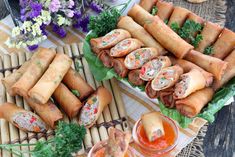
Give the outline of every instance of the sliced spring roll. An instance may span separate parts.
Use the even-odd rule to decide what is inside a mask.
[[[146,63],[142,66],[140,75],[139,77],[145,81],[151,81],[157,74],[160,70],[166,67],[167,67],[171,66],[171,62],[169,58],[166,56],[159,56],[159,57],[150,61]]]
[[[178,7],[175,7],[173,11],[171,16],[170,17],[168,24],[168,26],[170,26],[174,23],[178,25],[180,27],[182,27],[187,18],[188,14],[192,11],[190,11],[187,9],[180,7],[176,6]]]
[[[14,104],[10,103],[5,103],[1,105],[0,106],[0,118],[4,119],[8,121],[15,126],[21,130],[28,132],[33,132],[38,133],[45,132],[47,131],[47,127],[46,125],[37,115],[30,111],[27,111],[22,108],[21,108]]]
[[[146,82],[139,77],[140,71],[140,69],[134,69],[136,70],[131,70],[128,74],[128,81],[134,85],[139,86],[146,84],[144,83]]]
[[[158,52],[162,55],[166,54],[166,52],[162,46],[148,33],[145,29],[134,21],[131,17],[127,16],[122,16],[124,17],[121,17],[118,23],[118,28],[121,28],[126,30],[130,32],[132,37],[133,37],[143,42],[146,47],[152,47],[156,48]]]
[[[156,4],[158,11],[157,10],[157,15],[160,19],[164,21],[169,19],[174,9],[173,3],[172,2],[158,1]]]
[[[103,110],[107,105],[111,103],[112,99],[112,95],[111,94],[107,89],[103,87],[99,87],[94,94],[91,95],[84,104],[80,112],[79,120],[79,124],[83,125],[88,128],[92,127],[95,123],[96,121],[99,117]]]
[[[74,70],[75,69],[70,68],[66,74],[65,75],[63,79],[63,83],[71,90],[75,90],[77,91],[79,96],[78,97],[81,101],[88,97],[90,95],[94,92],[94,90],[82,77],[79,73]]]
[[[231,51],[235,48],[235,33],[230,30],[226,28],[224,28],[221,34],[218,39],[214,44],[213,47],[212,56],[218,58],[223,59],[227,56],[228,56]]]
[[[152,89],[151,85],[151,81],[150,81],[146,84],[145,88],[145,92],[148,97],[152,99],[159,97],[159,92]]]
[[[227,67],[227,62],[217,58],[203,54],[197,51],[193,50],[186,55],[185,59],[199,66],[209,72],[213,74],[216,80],[217,78],[219,81],[224,73],[224,72]]]
[[[26,97],[28,96],[28,91],[33,87],[43,74],[46,70],[51,62],[55,56],[56,52],[53,50],[45,48],[40,48],[37,55],[30,63],[30,64],[24,73],[20,78],[11,88],[11,91],[12,89],[13,93],[16,93],[21,96]]]
[[[80,100],[62,83],[60,83],[58,87],[56,89],[53,94],[53,97],[56,101],[61,107],[69,117],[69,118],[73,118],[77,115],[79,111],[82,106],[82,104]]]
[[[198,90],[205,88],[206,84],[206,81],[203,75],[200,71],[196,69],[192,69],[191,71],[180,76],[180,82],[176,83],[175,87],[174,98],[176,99],[180,99],[184,98],[188,96],[192,93]]]
[[[140,6],[146,10],[146,11],[151,12],[151,11],[153,7],[156,3],[158,0],[141,0],[139,4]]]
[[[193,50],[193,46],[189,44],[185,41],[177,34],[171,29],[157,16],[153,17],[150,22],[146,23],[145,27],[148,32],[153,35],[154,38],[164,47],[172,53],[178,58],[183,58],[192,48]]]
[[[132,52],[128,55],[126,57],[124,62],[126,67],[131,70],[133,69],[137,69],[142,67],[144,64],[145,63],[154,58],[158,57],[160,55],[158,51],[154,48],[142,48],[138,49]]]
[[[100,50],[102,51],[98,54],[98,58],[101,60],[105,67],[112,68],[113,66],[113,57],[111,57],[109,53],[110,53],[110,50]]]
[[[167,89],[166,89],[159,92],[159,97],[162,103],[168,108],[173,108],[175,107],[175,103],[176,101],[173,96],[174,91],[174,87],[172,87]]]
[[[195,50],[200,52],[204,53],[204,52],[207,47],[212,45],[216,40],[220,34],[222,30],[222,26],[221,28],[218,24],[215,24],[210,22],[206,22],[201,33],[201,34],[203,38],[204,39],[200,41],[198,46]]]
[[[131,36],[129,32],[125,30],[121,29],[115,29],[113,30],[104,36],[103,37],[95,38],[91,39],[90,42],[91,46],[96,48],[97,49],[101,50],[103,49],[107,49],[112,47],[118,43],[119,42],[127,38],[130,38]]]
[[[45,104],[49,99],[62,80],[65,74],[66,74],[70,67],[72,63],[72,60],[66,55],[58,52],[49,67],[40,79],[36,84],[28,93],[28,94],[32,100],[33,100],[37,103],[41,104]]]
[[[160,113],[156,112],[152,112],[144,114],[141,117],[141,121],[143,125],[144,129],[144,130],[149,141],[152,142],[156,140],[158,138],[159,138],[165,134],[162,120]]]
[[[128,38],[128,39],[123,40],[116,45],[112,48],[111,48],[110,52],[110,56],[115,57],[123,57],[130,53],[131,52],[142,47],[143,45],[143,43],[137,39],[132,38]]]
[[[201,109],[212,99],[214,92],[212,88],[205,88],[200,90],[196,92],[195,92],[189,96],[183,99],[181,99],[176,101],[176,109],[182,114],[190,118],[195,117],[199,112],[200,114]]]
[[[171,87],[175,85],[178,80],[179,80],[181,74],[182,76],[183,72],[183,69],[178,65],[174,65],[174,66],[163,68],[156,76],[153,80],[152,82],[152,86],[153,90],[160,91],[164,89],[170,88]]]
[[[114,70],[118,75],[119,76],[122,78],[124,78],[128,75],[129,69],[127,69],[124,63],[125,58],[116,58],[114,59],[113,60],[113,66]]]

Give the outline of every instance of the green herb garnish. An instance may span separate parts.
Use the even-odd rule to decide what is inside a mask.
[[[191,42],[194,47],[197,48],[201,40],[203,40],[203,38],[201,34],[197,34],[196,37],[191,39]]]
[[[206,49],[205,47],[204,54],[208,55],[212,54],[213,50],[213,46],[208,46]]]
[[[167,19],[165,19],[164,22],[166,25],[168,24],[169,20]]]
[[[179,23],[173,22],[170,27],[171,27],[171,29],[177,33],[179,31],[180,27],[178,24]]]
[[[152,15],[156,15],[158,11],[158,10],[157,6],[153,6],[151,13]]]
[[[76,96],[79,97],[80,96],[80,92],[79,94],[78,90],[73,89],[73,90],[70,91]]]

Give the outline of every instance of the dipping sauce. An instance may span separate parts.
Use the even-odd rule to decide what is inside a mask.
[[[105,149],[106,148],[102,148],[96,152],[94,156],[95,157],[104,157]],[[128,152],[127,152],[124,157],[130,157],[128,154]]]

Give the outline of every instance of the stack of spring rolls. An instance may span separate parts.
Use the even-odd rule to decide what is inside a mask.
[[[82,78],[78,72],[71,68],[72,61],[66,54],[57,53],[53,50],[45,48],[40,48],[34,54],[30,60],[24,63],[21,67],[11,74],[1,80],[10,96],[14,96],[18,95],[23,97],[31,108],[38,114],[38,116],[15,105],[10,103],[6,103],[0,106],[0,117],[5,119],[22,130],[32,132],[43,132],[47,130],[48,126],[51,128],[55,128],[58,121],[63,119],[63,115],[60,108],[67,114],[70,119],[77,117],[79,123],[83,124],[87,127],[91,127],[97,120],[105,106],[106,106],[112,101],[112,97],[109,91],[103,87],[99,87],[96,91]],[[58,108],[54,102],[56,102],[59,106]]]
[[[116,29],[101,37],[91,39],[90,42],[92,49],[97,55],[106,67],[113,68],[118,75],[123,78],[128,78],[130,84],[138,86],[144,85],[146,94],[151,98],[158,98],[164,103],[166,107],[175,108],[182,114],[188,117],[195,117],[212,98],[215,92],[231,79],[235,76],[235,49],[235,33],[216,24],[207,21],[190,11],[181,7],[176,7],[171,3],[153,0],[141,0],[140,5],[136,4],[129,10],[128,15],[120,18]],[[178,35],[180,28],[188,26],[189,23],[192,23],[203,29],[191,32],[190,38],[182,38]],[[154,6],[157,10],[156,15],[149,14]],[[197,44],[191,45],[199,35],[201,39]],[[178,30],[172,30],[173,26],[177,26]],[[207,50],[211,53],[204,54]]]

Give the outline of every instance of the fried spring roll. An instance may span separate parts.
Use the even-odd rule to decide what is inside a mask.
[[[113,66],[113,57],[111,57],[109,53],[110,53],[110,50],[100,50],[102,51],[98,54],[98,58],[101,60],[105,67],[112,68]]]
[[[56,53],[55,51],[50,49],[44,48],[40,48],[37,55],[30,63],[28,67],[24,73],[20,78],[11,88],[14,94],[15,93],[24,97],[27,97],[28,95],[28,91],[33,87],[43,74],[46,70],[53,59]]]
[[[190,11],[187,9],[180,7],[176,6],[178,7],[175,7],[171,16],[170,17],[168,24],[168,26],[171,26],[173,23],[178,24],[179,27],[181,28],[186,20],[188,15],[191,11]]]
[[[146,11],[151,12],[151,11],[153,7],[156,3],[158,0],[141,0],[139,4],[140,6],[146,10]]]
[[[159,97],[159,92],[152,89],[151,85],[151,81],[149,81],[146,86],[145,88],[145,92],[148,97],[152,99]]]
[[[200,90],[196,92],[195,92],[189,96],[183,99],[179,100],[176,101],[176,109],[182,114],[190,118],[195,117],[199,112],[200,114],[201,109],[212,99],[214,93],[213,89],[209,88],[205,88]]]
[[[112,95],[111,94],[107,89],[103,87],[99,87],[94,94],[91,95],[84,104],[80,112],[79,119],[79,124],[83,125],[88,128],[92,127],[95,123],[96,121],[99,117],[103,110],[107,105],[111,103],[112,99]]]
[[[221,34],[217,40],[214,44],[213,47],[212,56],[217,58],[224,59],[235,47],[235,33],[230,30],[226,28],[224,28]]]
[[[166,52],[162,46],[148,33],[145,29],[134,21],[131,17],[127,16],[122,16],[124,17],[121,17],[118,23],[118,28],[121,28],[126,30],[130,32],[132,37],[133,37],[143,42],[146,47],[152,47],[156,48],[158,52],[162,55],[166,54]]]
[[[45,123],[35,114],[33,112],[27,111],[22,108],[21,108],[14,104],[10,103],[5,103],[1,105],[0,106],[0,118],[5,119],[15,126],[21,130],[28,132],[34,132],[36,133],[45,132],[47,131],[47,127]]]
[[[69,117],[69,118],[73,118],[77,115],[79,111],[82,106],[82,104],[80,100],[62,83],[60,83],[58,87],[56,89],[53,94],[53,97],[56,101],[61,107]]]
[[[209,72],[213,74],[216,80],[217,78],[219,81],[224,73],[224,72],[227,67],[227,62],[217,58],[206,55],[203,54],[197,51],[193,50],[186,55],[185,59],[199,66]]]
[[[178,58],[183,58],[192,48],[193,50],[193,46],[189,44],[185,41],[179,36],[171,29],[157,16],[153,17],[151,21],[152,22],[146,23],[145,27],[148,32],[153,35],[154,38],[162,45],[168,50],[172,53]]]
[[[82,77],[79,73],[74,70],[75,69],[70,68],[66,74],[65,75],[63,79],[63,83],[71,90],[76,90],[79,94],[78,98],[82,101],[94,92],[94,90]]]
[[[173,96],[174,91],[174,87],[173,87],[166,89],[159,92],[159,96],[161,101],[165,106],[169,108],[173,108],[175,107],[175,103],[176,101]]]
[[[192,12],[188,14],[187,20],[191,20],[202,25],[204,24],[204,19],[194,13],[192,13]]]
[[[216,40],[220,34],[222,30],[222,26],[221,28],[218,24],[215,24],[210,22],[206,22],[201,33],[201,34],[203,38],[204,39],[200,41],[198,46],[195,50],[200,52],[204,53],[204,52],[207,47],[212,45]]]
[[[164,21],[169,19],[174,9],[173,3],[171,2],[159,1],[156,3],[157,9],[158,7],[157,15],[160,19]]]
[[[113,60],[113,66],[114,70],[118,75],[119,76],[122,78],[124,78],[128,75],[129,69],[126,68],[124,62],[124,58],[116,58],[114,59]]]
[[[135,69],[137,70],[131,70],[128,74],[128,81],[134,85],[139,86],[146,84],[144,83],[146,82],[139,77],[140,71],[140,69]]]
[[[167,67],[171,66],[171,62],[169,58],[166,56],[159,56],[159,57],[150,61],[146,63],[142,66],[140,75],[139,77],[145,81],[151,81],[157,74],[160,70],[166,67]]]
[[[40,79],[32,89],[28,93],[31,99],[40,104],[45,104],[49,99],[55,90],[58,86],[69,69],[72,63],[72,60],[66,55],[58,52],[49,67]]]
[[[181,74],[182,76],[183,72],[183,69],[178,65],[174,65],[174,66],[163,68],[156,76],[153,80],[151,85],[152,85],[153,90],[160,91],[164,89],[170,88],[171,87],[175,85],[178,80],[179,80]]]

